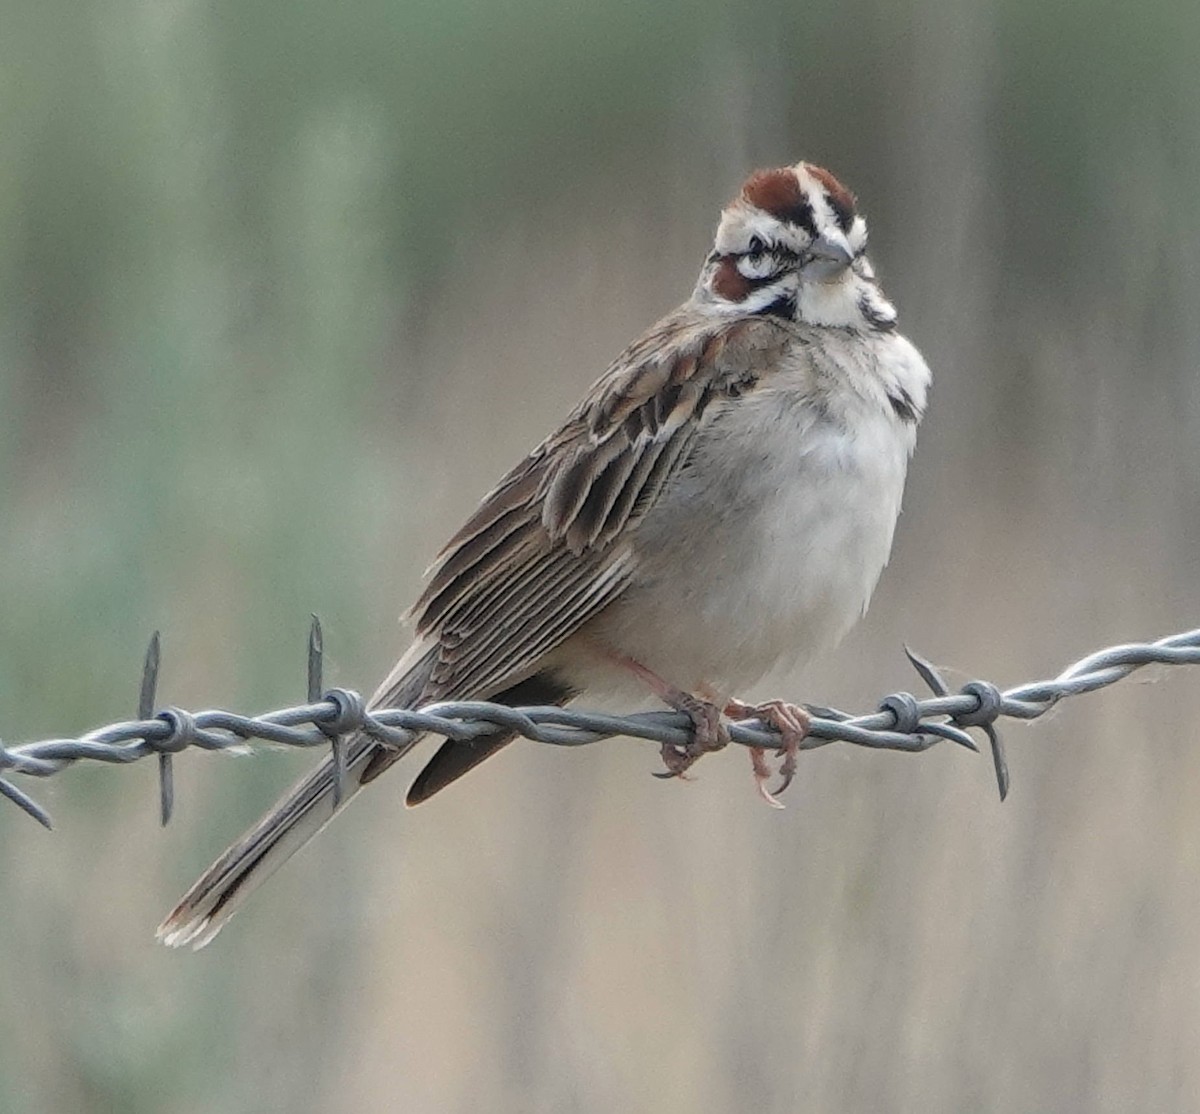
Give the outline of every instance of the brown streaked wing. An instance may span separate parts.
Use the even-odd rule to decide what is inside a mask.
[[[636,551],[621,540],[650,507],[683,459],[712,399],[743,394],[778,362],[779,351],[794,335],[778,323],[767,319],[701,320],[680,313],[664,319],[612,365],[565,424],[503,480],[444,549],[431,571],[431,580],[413,608],[419,632],[438,639],[438,656],[422,699],[486,697],[528,671],[624,590],[635,571]]]
[[[472,584],[490,579],[488,574],[524,547],[537,546],[540,540],[536,516],[530,514],[543,479],[536,451],[496,487],[484,500],[467,522],[442,549],[429,571],[429,582],[408,613],[416,619],[418,633],[424,633],[434,627]]]
[[[627,588],[636,563],[630,550],[624,549],[600,562],[583,561],[567,551],[560,551],[566,559],[557,576],[547,577],[545,591],[541,586],[520,606],[459,644],[463,652],[444,652],[430,678],[429,699],[445,699],[492,692],[507,685],[535,666],[539,658],[556,647]]]

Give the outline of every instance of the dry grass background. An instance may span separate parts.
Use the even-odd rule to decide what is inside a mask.
[[[749,167],[808,157],[831,165],[859,191],[887,287],[936,375],[893,559],[866,622],[786,694],[857,708],[912,682],[899,646],[1004,685],[1045,675],[1099,645],[1196,626],[1200,610],[1200,325],[1199,105],[1189,76],[1200,25],[1193,7],[1163,0],[1134,9],[1071,2],[633,3],[617,10],[454,4],[149,5],[114,1],[77,6],[16,4],[4,46],[0,191],[0,727],[7,741],[80,729],[131,712],[144,635],[164,630],[164,701],[261,709],[300,695],[307,612],[324,617],[332,681],[369,689],[404,644],[396,624],[430,554],[494,479],[552,425],[625,342],[689,290],[719,207]],[[342,818],[203,954],[157,949],[151,929],[185,883],[309,761],[293,754],[179,760],[177,823],[157,832],[152,769],[78,770],[38,788],[60,825],[51,837],[6,808],[0,894],[0,1110],[25,1111],[1192,1111],[1200,1099],[1200,687],[1183,672],[1083,699],[1009,735],[1014,793],[998,804],[988,762],[945,748],[919,758],[830,748],[809,755],[783,814],[760,806],[741,754],[706,759],[693,785],[659,783],[652,747],[623,741],[575,752],[521,744],[428,806],[406,813],[395,773]]]

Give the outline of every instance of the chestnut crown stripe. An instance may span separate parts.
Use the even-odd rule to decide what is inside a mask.
[[[742,197],[749,203],[778,219],[801,227],[811,235],[815,234],[815,224],[812,206],[803,191],[793,169],[789,167],[755,172],[743,186]],[[803,167],[823,188],[837,224],[845,233],[849,230],[856,214],[856,200],[852,192],[847,188],[829,171],[821,167],[806,163]]]
[[[757,171],[745,181],[736,197],[722,212],[712,249],[700,274],[693,297],[703,309],[720,315],[737,314],[773,316],[811,326],[877,332],[892,331],[897,319],[895,308],[883,294],[866,254],[867,227],[853,194],[829,171],[806,161],[794,165]]]
[[[758,171],[747,180],[742,190],[742,197],[752,205],[783,222],[791,223],[802,228],[811,235],[815,235],[815,222],[812,206],[802,190],[795,174],[791,168]]]

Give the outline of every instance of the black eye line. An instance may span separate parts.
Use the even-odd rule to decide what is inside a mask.
[[[739,254],[744,258],[752,258],[764,256],[770,256],[782,265],[792,262],[801,258],[802,254],[790,248],[776,244],[768,244],[756,235],[751,237],[746,249]]]

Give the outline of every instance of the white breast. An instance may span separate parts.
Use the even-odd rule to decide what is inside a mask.
[[[887,400],[889,384],[876,368],[858,363],[847,369],[836,352],[816,354],[816,361],[832,360],[836,390],[813,389],[812,371],[778,375],[778,384],[733,402],[707,425],[689,462],[636,531],[639,570],[635,583],[596,623],[596,633],[611,646],[636,659],[675,684],[693,690],[704,683],[725,692],[742,691],[776,669],[800,664],[831,648],[863,613],[889,554],[916,427],[900,418]],[[900,337],[889,336],[889,373],[900,367],[908,396],[923,406],[928,372],[915,349]]]

